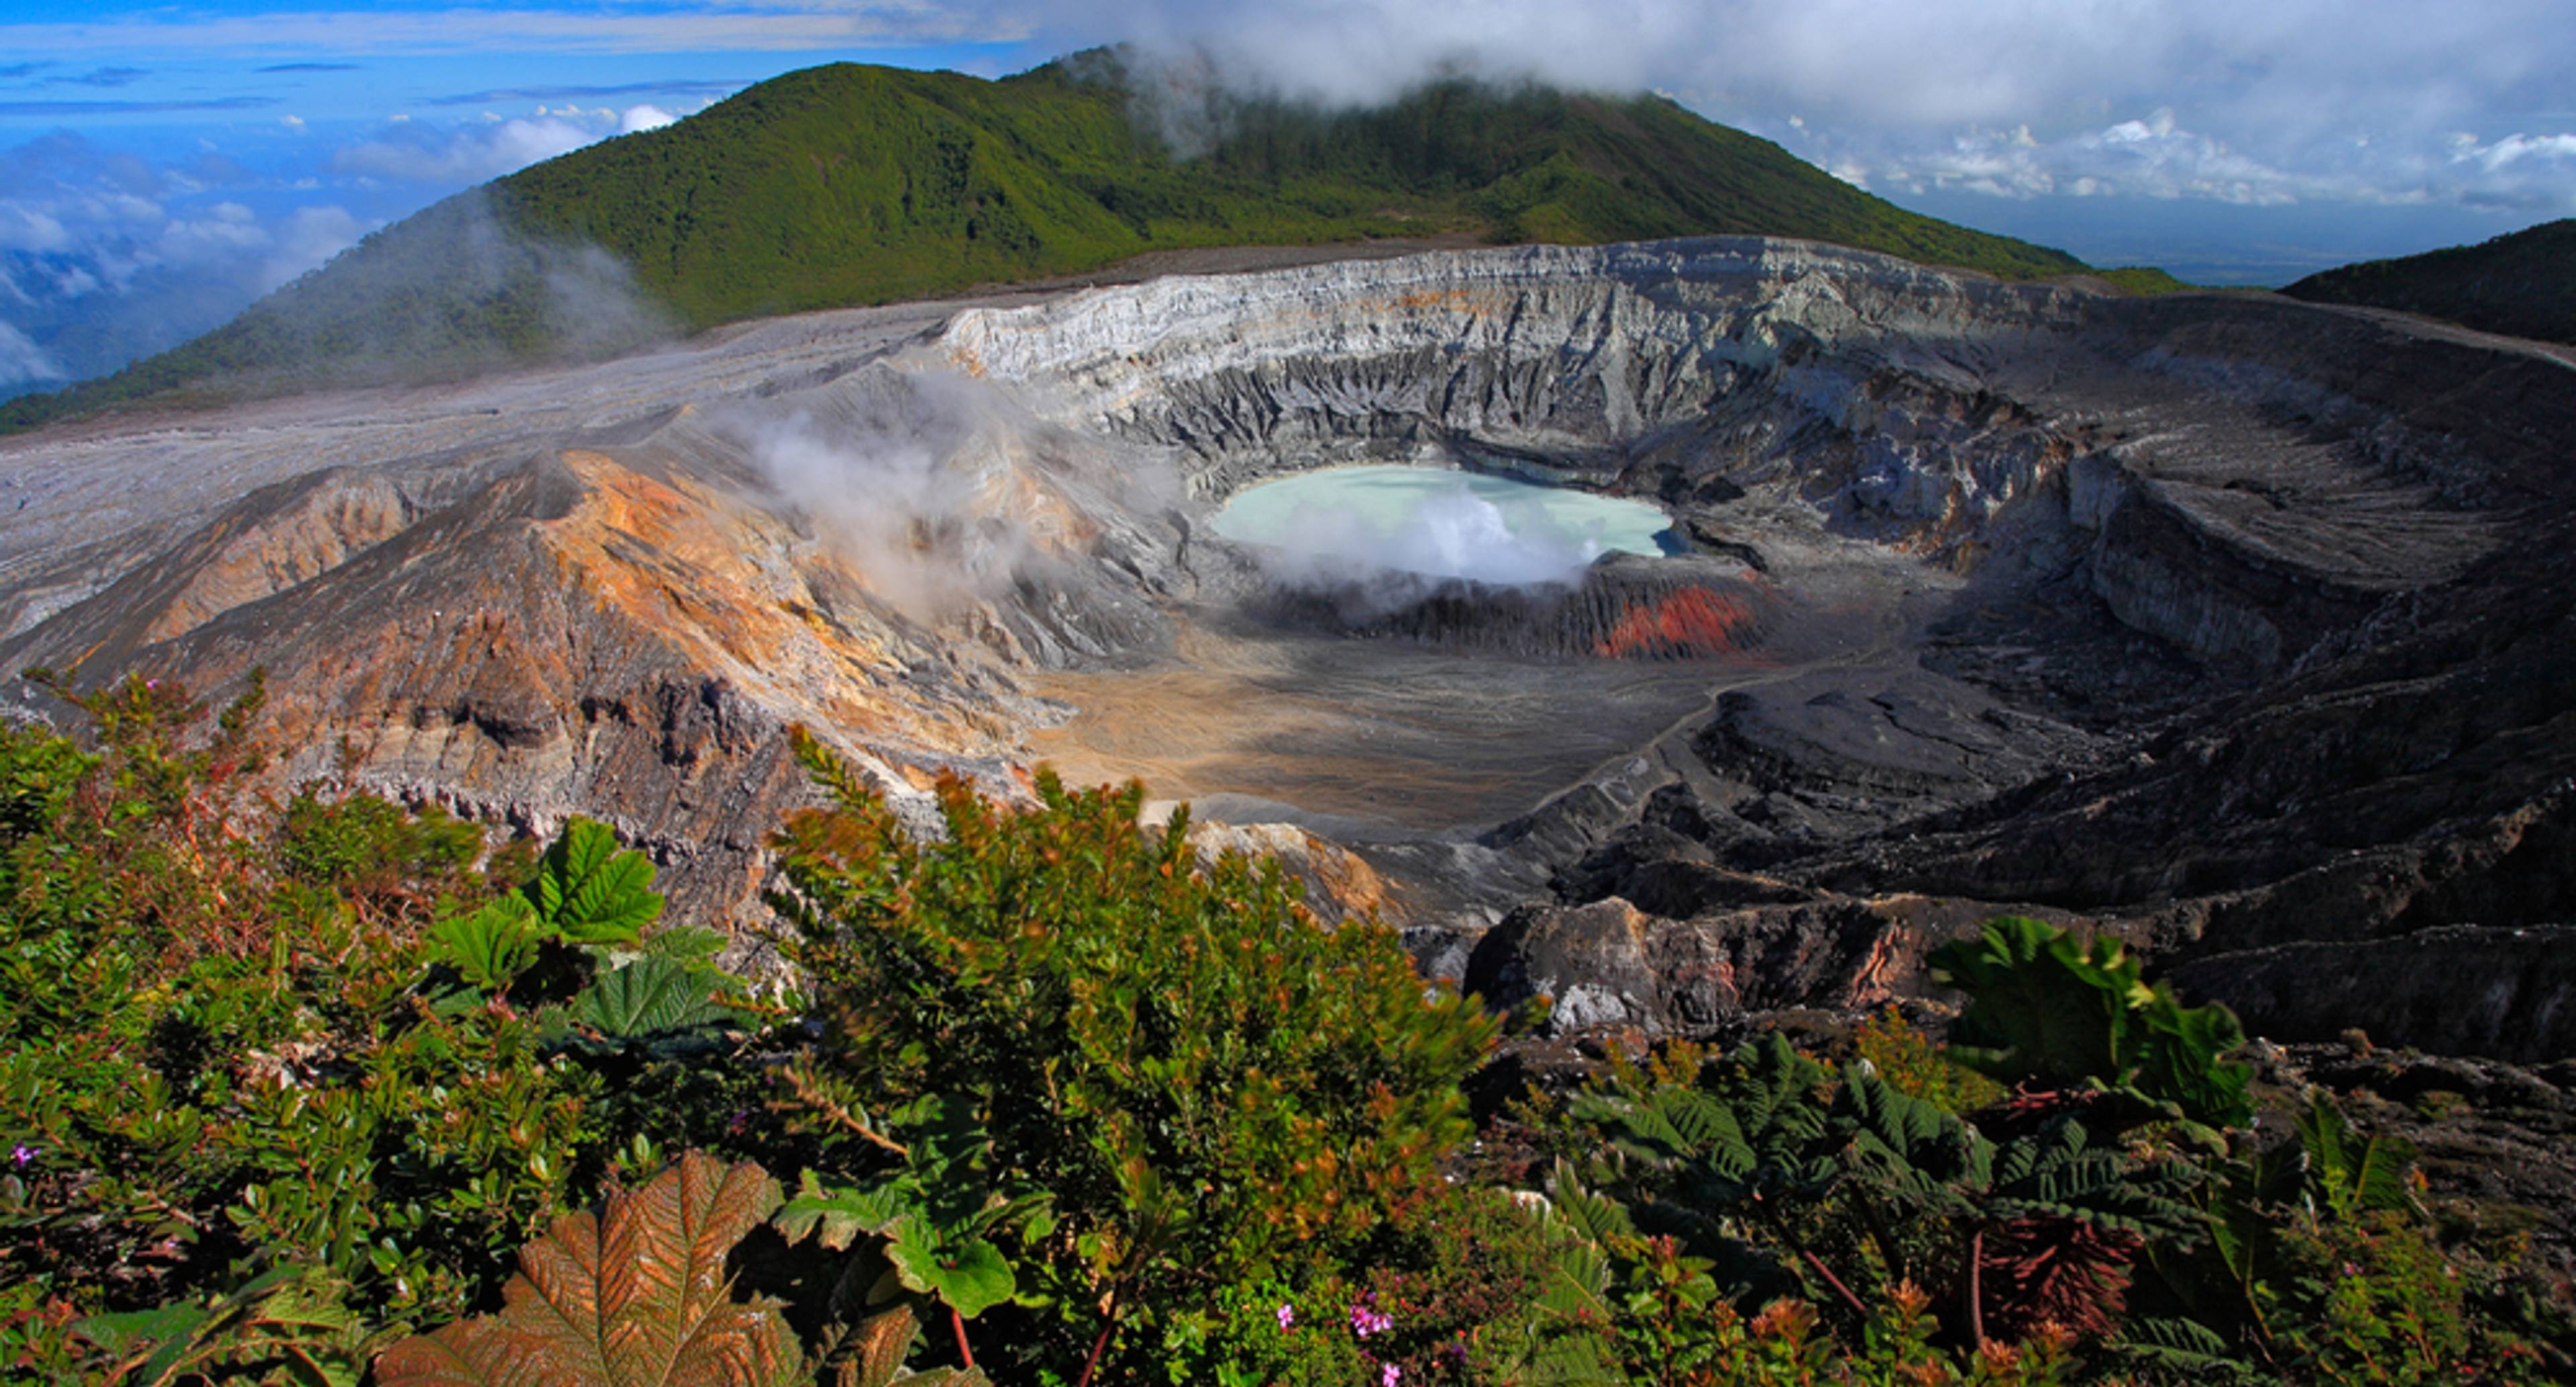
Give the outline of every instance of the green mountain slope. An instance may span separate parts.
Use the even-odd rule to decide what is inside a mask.
[[[2408,257],[2360,263],[2315,274],[2288,286],[2283,293],[2310,301],[2363,305],[2414,312],[2494,333],[2576,343],[2576,218],[2542,224],[2472,246],[2450,248]]]
[[[22,425],[147,397],[174,402],[407,377],[460,375],[506,361],[605,354],[664,332],[780,312],[921,298],[986,284],[1086,271],[1150,250],[1464,234],[1490,241],[1604,242],[1691,234],[1756,233],[1826,240],[2019,278],[2081,271],[2067,254],[1917,216],[1834,179],[1768,142],[1704,120],[1661,98],[1614,99],[1443,82],[1380,109],[1331,115],[1268,102],[1223,111],[1224,138],[1196,158],[1176,159],[1106,56],[1086,55],[1002,80],[844,64],[795,72],[758,85],[676,126],[608,141],[529,169],[419,213],[199,339],[98,382],[0,407],[0,425]]]

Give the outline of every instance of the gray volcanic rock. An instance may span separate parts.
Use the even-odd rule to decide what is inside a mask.
[[[1917,987],[1921,950],[1996,908],[2074,911],[2133,934],[2264,1025],[2309,1031],[2369,998],[2355,959],[2441,957],[2455,995],[2542,996],[2540,964],[2480,931],[2567,924],[2575,897],[2576,367],[2513,343],[2251,294],[2118,298],[2088,283],[2006,284],[1819,245],[1726,238],[1636,246],[1455,252],[757,323],[649,357],[431,391],[307,399],[0,442],[0,661],[73,667],[89,683],[146,670],[221,692],[257,662],[270,669],[284,776],[375,788],[541,832],[569,812],[598,813],[653,848],[689,908],[724,911],[752,900],[768,827],[805,792],[779,748],[788,723],[815,726],[912,813],[940,770],[1013,796],[1041,758],[1199,798],[1238,823],[1294,823],[1316,889],[1382,910],[1438,971],[1468,968],[1500,997],[1542,987],[1634,1024],[1704,1031],[1745,1007],[1855,1004]],[[1562,587],[1492,592],[1357,571],[1322,589],[1214,536],[1207,519],[1234,489],[1282,473],[1359,460],[1476,469],[1656,501],[1695,551],[1682,562],[1614,559]],[[2564,1049],[2536,1002],[2456,1025],[2431,1001],[2390,1008],[2391,1042]]]
[[[2576,1055],[2576,926],[2511,927],[2438,926],[2387,939],[2304,942],[2202,956],[2171,971],[2175,987],[2265,1019],[2270,1034],[2288,1041],[2325,1041],[2351,1030],[2455,1054],[2474,1054],[2527,1062]]]

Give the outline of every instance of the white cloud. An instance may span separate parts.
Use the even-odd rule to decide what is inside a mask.
[[[2011,198],[2055,196],[2198,198],[2243,205],[2280,205],[2308,198],[2359,198],[2372,191],[2351,181],[2289,172],[2242,155],[2215,138],[2181,127],[2171,109],[2161,110],[2055,140],[2041,141],[2026,125],[2003,131],[1973,129],[1953,137],[1946,147],[1926,150],[1878,150],[1874,156],[1846,150],[1835,153],[1833,167],[1845,179],[1882,192],[1964,191]]]
[[[328,205],[299,207],[287,217],[273,239],[274,251],[262,263],[257,280],[259,292],[266,293],[320,266],[358,242],[368,228],[343,207]]]
[[[2576,159],[2576,134],[2564,134],[2535,138],[2516,133],[2487,146],[2480,147],[2473,144],[2454,157],[2474,162],[2488,171],[2496,171],[2526,159]]]
[[[2536,215],[2557,216],[2576,214],[2576,133],[2534,137],[2518,133],[2482,145],[2472,138],[2455,143],[2445,181],[2464,202]]]
[[[189,172],[152,166],[130,154],[100,147],[75,134],[57,132],[0,152],[0,397],[34,381],[95,375],[211,328],[253,300],[349,247],[367,228],[355,214],[335,204],[278,205],[280,183],[203,154],[184,155]]]
[[[18,329],[0,321],[0,386],[64,379],[65,373],[45,351]]]
[[[62,221],[49,210],[15,198],[0,200],[0,250],[16,250],[32,252],[51,252],[69,249],[73,241]]]
[[[1226,82],[1334,102],[1374,101],[1442,68],[1600,89],[1665,89],[1703,113],[1772,134],[1837,173],[1885,190],[1919,182],[2021,197],[2121,191],[2258,204],[2286,198],[2394,202],[2482,196],[2451,164],[2442,132],[2468,129],[2493,157],[2547,173],[2561,205],[2576,211],[2576,171],[2542,143],[2576,137],[2576,31],[2561,0],[2279,0],[2253,7],[2236,0],[1615,0],[1576,6],[1557,0],[1281,0],[1209,6],[1200,0],[1058,0],[1045,8],[1059,47],[1129,35],[1162,54],[1206,59]],[[2538,171],[2515,179],[2522,195],[2540,192]],[[2494,138],[2519,129],[2525,145]]]
[[[161,262],[181,266],[231,262],[240,259],[244,253],[266,251],[273,243],[268,231],[239,203],[219,203],[203,217],[171,219],[163,224],[153,245]]]
[[[606,120],[591,112],[576,118],[557,113],[541,117],[500,120],[484,126],[441,130],[414,123],[333,153],[331,167],[339,173],[403,181],[458,186],[482,182],[594,143],[615,130],[613,114]]]
[[[629,108],[620,116],[618,134],[632,134],[661,128],[677,123],[678,117],[651,104],[640,104]]]

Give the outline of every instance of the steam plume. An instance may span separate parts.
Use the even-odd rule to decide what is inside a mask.
[[[736,439],[777,492],[800,508],[868,579],[868,588],[908,618],[930,624],[1029,584],[1056,588],[1098,564],[1069,564],[1066,555],[1145,541],[1117,530],[1127,515],[1161,515],[1181,493],[1176,471],[1150,455],[1107,455],[1035,422],[1004,391],[949,371],[910,371],[876,362],[782,412],[741,412],[719,422],[719,431]]]
[[[1266,570],[1277,581],[1296,587],[1341,588],[1365,572],[1372,588],[1391,589],[1390,598],[1409,601],[1426,584],[1457,579],[1492,586],[1520,587],[1577,582],[1593,561],[1612,548],[1639,548],[1635,536],[1615,536],[1606,517],[1546,503],[1540,493],[1487,495],[1468,476],[1402,468],[1382,475],[1371,468],[1322,473],[1240,493],[1217,524],[1220,533],[1257,546]],[[1484,490],[1510,485],[1486,481]],[[1330,487],[1329,495],[1308,488]]]

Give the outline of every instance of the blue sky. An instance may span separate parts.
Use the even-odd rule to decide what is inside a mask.
[[[1079,46],[1121,39],[1213,60],[1235,83],[1327,102],[1379,100],[1441,65],[1601,89],[1657,89],[1712,117],[1759,132],[1865,188],[1941,216],[2058,245],[2101,264],[2154,262],[2208,282],[2278,283],[2331,263],[2478,239],[2576,212],[2576,19],[2567,0],[2267,0],[1404,0],[433,0],[203,0],[0,0],[0,396],[100,372],[204,330],[374,229],[461,188],[607,136],[680,118],[751,82],[817,62],[851,59],[1001,75]]]

